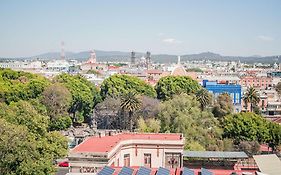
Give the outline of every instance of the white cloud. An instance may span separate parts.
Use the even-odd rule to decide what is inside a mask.
[[[177,40],[173,38],[165,38],[167,39],[163,39],[162,42],[172,44],[178,44],[183,42],[178,40]]]
[[[261,35],[260,35],[257,37],[259,40],[266,41],[272,41],[275,39],[269,36]]]
[[[156,35],[160,36],[164,36],[165,34],[161,32]]]

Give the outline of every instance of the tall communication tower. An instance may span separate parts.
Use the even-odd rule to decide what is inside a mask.
[[[61,45],[61,59],[64,60],[65,60],[65,55],[64,46],[64,42],[62,40]]]
[[[135,65],[135,58],[136,60],[135,52],[133,50],[131,53],[131,65]]]

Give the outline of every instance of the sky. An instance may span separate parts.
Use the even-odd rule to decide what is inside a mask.
[[[37,55],[42,53],[60,51],[60,42],[64,41],[66,51],[76,52],[89,50],[126,51],[137,51],[142,52],[149,51],[153,54],[191,54],[209,51],[225,55],[245,56],[258,55],[264,56],[281,54],[281,0],[161,0],[44,0],[0,0],[0,57],[21,57]]]

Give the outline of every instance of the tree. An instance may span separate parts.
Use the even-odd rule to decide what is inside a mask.
[[[138,121],[138,130],[141,132],[155,133],[159,133],[160,131],[160,121],[156,119],[152,118],[145,120],[142,118],[141,117]]]
[[[68,89],[64,86],[58,83],[56,83],[47,87],[44,91],[42,95],[42,103],[46,106],[48,114],[52,120],[60,116],[67,115],[68,110],[70,107],[72,101],[72,97],[71,94]]]
[[[268,143],[269,141],[269,145],[272,149],[273,150],[277,150],[281,145],[281,126],[279,124],[271,122],[269,122],[268,125],[270,137]]]
[[[35,74],[27,73],[28,72],[15,71],[8,69],[1,69],[0,72],[0,101],[4,102],[8,104],[12,102],[16,102],[22,100],[27,100],[34,99],[40,97],[46,86],[48,86],[50,82],[45,78],[41,76]]]
[[[120,104],[121,102],[120,97],[113,97],[107,96],[103,101],[95,106],[95,111],[97,126],[98,129],[125,129],[127,126],[126,120],[122,114],[122,112]]]
[[[91,117],[93,108],[100,98],[99,93],[96,87],[80,75],[75,75],[75,76],[67,74],[60,74],[59,76],[55,77],[55,82],[57,82],[63,84],[70,92],[72,96],[72,100],[71,105],[68,111],[72,114],[72,118],[73,122],[79,122],[88,121]]]
[[[199,90],[194,94],[196,94],[196,98],[199,103],[200,103],[200,107],[202,111],[209,105],[212,103],[212,95],[204,88],[203,88]]]
[[[254,106],[255,106],[259,103],[260,99],[259,95],[258,94],[258,93],[254,87],[250,87],[250,89],[249,87],[244,95],[243,99],[245,104],[246,109],[247,111],[247,106],[249,102],[250,104],[250,112],[253,112]]]
[[[216,99],[215,105],[214,106],[212,112],[216,118],[220,119],[220,120],[227,115],[231,114],[233,111],[233,103],[232,99],[228,93],[223,93],[219,95]]]
[[[9,123],[3,119],[0,118],[0,166],[0,174],[5,174],[9,175],[16,174],[44,174],[44,172],[53,172],[50,168],[51,166],[47,160],[44,165],[44,161],[40,159],[40,155],[36,149],[36,144],[35,146],[36,141],[30,136],[28,131],[26,127],[12,124]]]
[[[224,121],[224,137],[230,138],[234,139],[236,143],[240,143],[242,141],[257,141],[260,143],[266,142],[269,140],[270,136],[268,126],[268,121],[261,116],[258,115],[250,112],[243,113],[242,111],[242,113],[238,113],[230,115],[227,116]]]
[[[126,118],[126,115],[122,109],[120,105],[121,101],[121,96],[119,97],[113,97],[107,96],[102,102],[96,105],[95,110],[95,111],[97,126],[100,129],[126,129],[128,126],[128,122]],[[145,120],[152,118],[156,118],[155,117],[159,112],[159,100],[150,97],[144,96],[138,97],[141,102],[140,108],[134,112],[134,116],[143,118]]]
[[[100,94],[101,92],[101,96],[104,100],[106,97],[107,96],[119,96],[119,95],[128,93],[130,91],[134,90],[137,94],[144,95],[151,97],[155,97],[156,95],[156,93],[152,86],[148,84],[142,80],[138,78],[133,76],[125,75],[115,74],[104,80],[102,84],[101,85],[101,89]]]
[[[102,74],[100,72],[96,70],[91,69],[87,71],[86,74],[93,74],[97,76],[100,76]]]
[[[160,110],[160,101],[157,99],[146,96],[140,96],[141,104],[139,111],[138,109],[136,116],[137,115],[141,117],[145,120],[151,118],[155,118],[159,112]]]
[[[256,141],[241,141],[243,142],[239,143],[238,148],[239,151],[244,151],[247,155],[252,156],[259,153],[260,149],[260,144]]]
[[[55,169],[52,161],[58,158],[61,158],[67,154],[67,139],[58,132],[48,132],[48,124],[49,120],[47,116],[43,116],[34,109],[31,104],[25,101],[20,101],[18,102],[14,102],[9,105],[0,102],[0,166],[0,174],[40,174],[45,175],[54,173]]]
[[[141,105],[141,101],[137,95],[136,92],[132,91],[127,92],[129,93],[124,94],[123,93],[121,97],[121,101],[120,105],[123,110],[123,111],[128,112],[129,121],[130,131],[134,130],[133,129],[133,116],[134,112],[138,110],[139,109]]]
[[[204,149],[208,149],[210,145],[216,144],[216,141],[221,139],[222,130],[219,126],[218,122],[209,111],[205,110],[206,111],[201,111],[199,102],[196,99],[195,95],[179,94],[181,95],[176,95],[172,98],[161,103],[160,107],[160,111],[157,118],[161,121],[161,132],[179,133],[183,133],[185,135],[187,144],[195,141],[199,143]]]
[[[206,150],[204,146],[201,145],[203,144],[201,144],[196,141],[191,141],[186,143],[184,148],[186,149],[184,150],[197,151],[205,151]]]
[[[70,117],[68,116],[58,116],[58,117],[50,121],[49,128],[47,128],[51,131],[58,131],[63,130],[68,128],[72,125],[72,121]]]
[[[196,81],[189,77],[185,76],[168,76],[160,78],[155,87],[155,89],[157,93],[157,98],[161,100],[166,100],[170,99],[173,95],[181,94],[182,93],[191,94],[196,92],[201,88],[197,81]]]
[[[47,129],[49,124],[49,118],[38,113],[33,106],[29,103],[25,101],[21,101],[17,102],[14,102],[9,105],[4,104],[0,102],[0,109],[1,107],[0,114],[0,118],[4,119],[8,122],[13,124],[25,126],[28,128],[28,131],[38,137],[47,133]]]

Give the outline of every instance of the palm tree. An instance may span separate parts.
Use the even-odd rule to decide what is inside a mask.
[[[123,110],[127,112],[128,112],[129,119],[130,125],[130,131],[132,131],[133,127],[133,113],[139,109],[141,105],[141,101],[139,97],[140,96],[137,96],[136,92],[130,91],[128,93],[121,95],[121,101],[120,105]]]
[[[250,103],[250,110],[252,113],[254,106],[255,106],[259,103],[260,99],[259,95],[258,94],[258,93],[254,87],[249,87],[244,95],[243,100],[245,104],[246,110],[247,110],[248,103]]]
[[[199,103],[200,103],[200,107],[202,111],[209,105],[212,103],[212,95],[204,88],[201,89],[196,92],[196,98]]]

